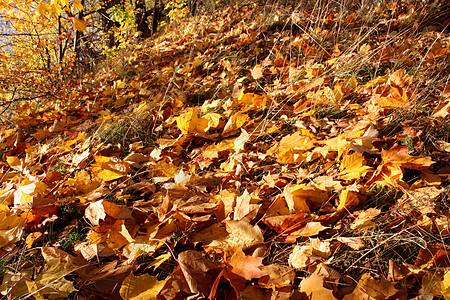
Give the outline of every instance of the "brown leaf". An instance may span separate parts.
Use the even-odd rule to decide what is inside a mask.
[[[400,291],[395,288],[395,284],[386,280],[386,279],[382,278],[378,280],[374,279],[370,274],[366,273],[362,275],[362,276],[358,283],[356,289],[363,291],[371,297],[377,300],[383,300],[388,298],[394,295]]]
[[[215,278],[211,278],[208,276],[208,272],[215,269],[221,265],[212,262],[205,258],[201,252],[190,250],[182,252],[178,255],[178,262],[180,266],[191,293],[200,293],[204,295],[208,295],[211,288],[213,282]]]

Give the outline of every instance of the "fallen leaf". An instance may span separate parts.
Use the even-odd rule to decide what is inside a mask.
[[[337,299],[333,294],[332,290],[327,289],[323,286],[324,282],[324,277],[314,274],[304,279],[300,283],[300,291],[306,293],[306,294],[310,300],[335,300]]]
[[[301,246],[302,245],[296,245],[289,256],[289,265],[298,270],[305,268],[311,265],[325,260],[331,255],[330,244],[329,242],[323,242],[318,239],[310,239],[310,244]]]
[[[263,259],[262,257],[258,257],[246,256],[240,247],[237,246],[232,248],[227,251],[228,252],[225,256],[225,263],[230,267],[230,271],[237,275],[249,280],[256,278],[260,278],[268,274],[260,269],[263,265],[262,263]]]
[[[394,295],[400,290],[395,289],[395,284],[386,280],[386,279],[382,278],[378,280],[374,279],[369,273],[364,273],[360,279],[356,288],[363,291],[367,294],[374,299],[381,300],[386,299]]]
[[[157,299],[157,296],[166,282],[166,280],[158,281],[157,277],[146,274],[139,276],[135,276],[132,271],[125,279],[122,284],[120,288],[120,294],[123,299],[128,300],[136,300],[153,299]]]

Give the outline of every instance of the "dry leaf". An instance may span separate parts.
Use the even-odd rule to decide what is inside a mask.
[[[140,276],[136,276],[131,272],[125,279],[122,284],[120,288],[120,294],[123,299],[128,300],[136,300],[153,299],[157,299],[157,296],[166,282],[165,280],[161,281],[158,281],[157,277],[151,276],[147,274],[144,274]]]
[[[323,287],[324,282],[324,278],[321,276],[312,274],[311,276],[304,279],[300,282],[300,291],[306,293],[311,300],[336,300],[337,298],[333,295],[332,290]]]

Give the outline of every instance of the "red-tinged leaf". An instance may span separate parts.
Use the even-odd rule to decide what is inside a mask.
[[[231,272],[248,280],[255,278],[259,278],[268,274],[261,270],[263,258],[259,257],[246,256],[240,247],[234,247],[229,249],[227,254],[225,258],[225,261],[230,268]]]

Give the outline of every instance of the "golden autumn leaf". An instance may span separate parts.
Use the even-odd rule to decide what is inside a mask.
[[[350,142],[346,139],[344,135],[341,134],[336,137],[329,139],[326,140],[325,143],[327,145],[328,151],[337,151],[338,153],[338,157],[336,158],[341,158],[342,154],[349,150],[350,146]]]
[[[43,234],[42,232],[38,231],[37,232],[33,232],[28,235],[25,241],[26,244],[28,249],[32,248],[33,244],[35,241],[39,241],[42,238]]]
[[[137,236],[134,241],[133,241],[125,246],[122,251],[123,255],[129,259],[135,259],[140,256],[144,254],[146,254],[150,255],[156,251],[157,249],[161,244],[161,242],[150,240],[145,236]]]
[[[240,107],[244,107],[242,111],[246,111],[252,108],[255,108],[262,107],[266,106],[267,98],[264,96],[252,93],[244,93],[243,90],[242,90],[238,97],[236,102],[236,106]]]
[[[324,277],[314,274],[304,279],[300,283],[300,291],[306,293],[309,299],[314,300],[335,300],[337,299],[333,294],[332,290],[328,289],[323,286],[324,282]]]
[[[295,275],[295,271],[290,267],[279,264],[271,264],[269,265],[260,267],[261,270],[267,274],[267,275],[259,279],[258,282],[262,287],[269,288],[277,288],[288,287],[292,285],[294,281]]]
[[[19,171],[23,170],[24,166],[24,161],[14,156],[8,156],[7,158],[7,162],[10,167]]]
[[[248,221],[242,220],[238,221],[230,220],[225,221],[226,231],[230,234],[225,240],[227,244],[231,246],[238,245],[244,250],[256,245],[260,244],[264,239],[261,230],[258,225],[251,225]]]
[[[92,172],[98,177],[107,182],[113,180],[118,179],[124,176],[129,172],[131,164],[114,157],[98,156],[94,155],[95,162],[92,166]]]
[[[362,153],[356,152],[352,154],[348,154],[343,157],[341,162],[340,169],[339,177],[345,180],[350,180],[359,179],[367,173],[373,169],[371,167],[367,166]]]
[[[2,211],[0,214],[0,249],[15,242],[21,239],[24,230],[25,220],[24,218],[17,216],[13,214],[8,211]]]
[[[277,153],[278,158],[282,164],[295,164],[303,162],[307,157],[306,151],[312,149],[315,145],[315,139],[308,136],[302,134],[302,132],[295,132],[294,134],[283,137],[277,147],[272,149],[269,149],[268,154]]]
[[[178,127],[184,135],[187,135],[188,133],[195,134],[202,136],[206,136],[208,131],[212,128],[215,128],[219,126],[220,122],[221,115],[216,113],[208,113],[200,118],[199,115],[201,110],[197,108],[193,108],[187,112],[184,116],[180,116],[173,118],[176,122]]]
[[[397,186],[402,183],[403,174],[403,170],[400,165],[393,163],[384,163],[380,164],[370,178],[366,183],[367,186],[370,186],[374,184],[393,186]]]
[[[359,203],[363,198],[363,196],[358,193],[358,192],[350,190],[351,189],[347,186],[341,193],[339,196],[339,203],[337,209],[338,211],[347,208],[354,206],[357,206]]]
[[[369,227],[372,225],[371,220],[372,220],[381,213],[381,210],[376,208],[369,208],[369,209],[362,211],[355,212],[354,214],[358,216],[356,218],[354,221],[351,225],[351,229],[354,230],[364,230],[364,228]]]
[[[448,97],[444,103],[445,104],[440,105],[436,108],[434,113],[433,113],[432,117],[437,118],[446,118],[450,113],[450,97]]]
[[[36,276],[33,281],[26,281],[29,293],[33,293],[37,299],[45,299],[53,296],[66,297],[76,290],[72,282],[63,277],[69,275],[77,268],[70,262],[63,262],[58,258],[53,258],[48,261],[41,273]]]
[[[166,281],[164,280],[158,281],[157,277],[146,274],[140,276],[136,276],[131,272],[124,280],[120,288],[120,295],[123,299],[128,300],[136,300],[157,299],[157,296],[163,287]]]
[[[237,113],[231,116],[226,124],[222,133],[224,137],[231,135],[237,132],[238,129],[244,125],[248,118],[248,115],[237,112]]]
[[[340,242],[346,245],[355,250],[360,250],[364,248],[365,247],[365,243],[364,245],[362,238],[358,237],[337,237],[336,239]]]
[[[76,0],[73,1],[73,6],[76,8],[80,11],[82,11],[84,7],[83,6],[80,1]]]
[[[108,248],[112,250],[116,250],[134,241],[124,224],[124,220],[117,220],[112,224],[104,224],[100,226],[93,227],[88,235],[89,239],[92,244],[105,244]]]
[[[292,196],[294,203],[293,208],[302,210],[303,205],[303,201],[307,201],[308,205],[313,208],[320,206],[328,197],[328,191],[319,186],[312,184],[305,184],[301,183],[303,184],[294,185],[290,187],[289,191]],[[300,202],[299,206],[296,205]],[[290,206],[289,202],[287,206]]]
[[[84,21],[74,17],[73,20],[73,25],[76,30],[81,31],[86,31],[86,25]]]
[[[251,71],[251,74],[254,79],[257,80],[263,77],[263,69],[260,65],[256,65]]]
[[[318,235],[320,232],[328,228],[329,227],[324,226],[319,222],[308,222],[304,227],[296,231],[289,233],[288,239],[294,239],[300,237],[309,237]]]

